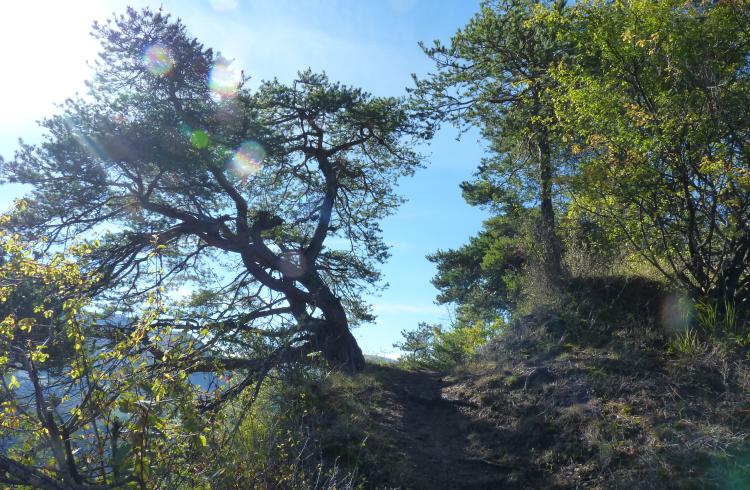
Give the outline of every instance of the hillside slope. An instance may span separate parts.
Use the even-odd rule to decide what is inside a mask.
[[[746,360],[725,353],[703,349],[689,357],[665,354],[664,337],[656,330],[632,328],[606,329],[595,325],[585,330],[545,312],[518,321],[471,363],[450,373],[402,370],[389,366],[370,366],[360,382],[350,383],[348,398],[331,400],[339,414],[328,422],[321,440],[329,453],[361,468],[371,488],[459,489],[524,488],[750,488],[750,376]]]

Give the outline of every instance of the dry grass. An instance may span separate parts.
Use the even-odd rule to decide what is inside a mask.
[[[709,345],[690,356],[667,353],[668,337],[658,328],[658,302],[650,282],[630,284],[610,280],[608,284],[595,281],[577,287],[576,309],[561,316],[549,307],[516,321],[506,334],[487,346],[475,360],[447,374],[408,372],[389,367],[372,367],[338,424],[358,413],[360,436],[368,438],[360,460],[371,474],[370,485],[381,488],[750,488],[750,369],[745,352]]]
[[[455,376],[449,389],[453,397],[473,400],[476,416],[493,421],[494,426],[510,429],[510,434],[493,440],[495,451],[513,454],[516,462],[546,486],[596,488],[750,488],[750,471],[745,460],[750,452],[750,374],[746,357],[717,348],[705,350],[700,356],[690,358],[666,355],[665,339],[656,342],[651,329],[648,342],[637,329],[607,329],[595,324],[589,332],[580,333],[580,325],[565,330],[563,321],[542,316],[526,318],[515,325],[512,332],[489,347],[483,356],[480,369],[465,368]],[[519,450],[510,443],[515,439],[535,442]],[[497,382],[498,373],[502,373],[506,383]],[[530,413],[536,418],[533,424],[528,423]]]

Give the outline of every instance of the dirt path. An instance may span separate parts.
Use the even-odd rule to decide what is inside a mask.
[[[428,371],[407,371],[385,367],[378,367],[378,376],[383,384],[382,404],[370,414],[390,448],[398,453],[392,459],[397,468],[389,468],[391,474],[396,473],[403,488],[426,489],[492,489],[513,487],[513,468],[499,463],[487,449],[497,434],[498,429],[484,421],[475,413],[476,407],[464,400],[451,400],[446,397],[447,382],[442,379],[439,373]]]

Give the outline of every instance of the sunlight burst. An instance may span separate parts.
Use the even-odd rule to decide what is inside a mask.
[[[212,68],[209,79],[209,87],[215,94],[221,97],[235,97],[238,91],[241,83],[241,73],[232,66],[230,61],[220,59]]]

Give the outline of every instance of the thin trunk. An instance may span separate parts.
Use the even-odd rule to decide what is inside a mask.
[[[541,214],[540,239],[542,250],[543,268],[546,278],[553,286],[561,282],[563,275],[561,263],[561,247],[556,234],[555,218],[552,197],[552,186],[553,174],[550,145],[546,129],[541,129],[538,141],[538,145],[540,172],[541,202]]]
[[[746,236],[735,246],[731,257],[726,257],[714,286],[713,291],[708,292],[721,304],[725,302],[735,303],[743,300],[743,292],[741,286],[741,279],[747,269],[747,264],[750,257],[750,237]]]

